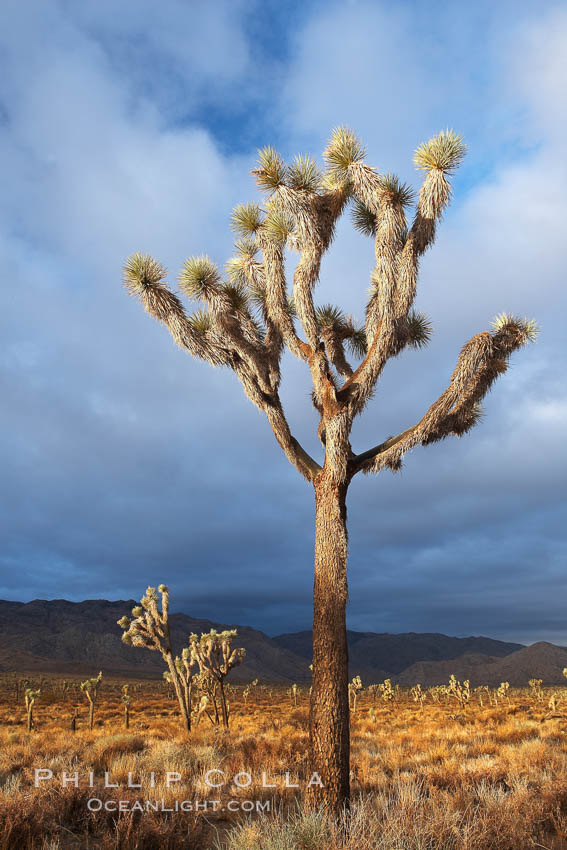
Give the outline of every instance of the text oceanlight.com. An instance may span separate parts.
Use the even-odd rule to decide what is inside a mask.
[[[205,799],[167,801],[154,799],[136,800],[117,800],[113,799],[105,800],[94,797],[87,800],[87,808],[92,812],[97,812],[103,810],[109,812],[163,812],[167,813],[186,812],[211,812],[224,811],[234,812],[241,811],[247,813],[251,812],[264,813],[271,811],[271,800],[239,800],[233,799],[226,801]]]

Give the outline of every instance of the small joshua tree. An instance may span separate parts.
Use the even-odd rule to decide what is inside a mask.
[[[509,682],[501,682],[497,689],[496,694],[497,700],[505,700],[510,704],[509,691],[510,686]]]
[[[529,680],[529,686],[531,690],[534,701],[541,702],[543,698],[542,684],[543,680],[533,678]]]
[[[33,709],[36,699],[41,695],[41,689],[35,690],[31,688],[27,688],[24,695],[25,699],[25,704],[27,715],[27,731],[31,732],[33,728]]]
[[[423,708],[423,703],[425,698],[425,694],[422,689],[420,684],[418,683],[412,687],[410,693],[414,702],[419,702],[421,710]]]
[[[393,702],[395,698],[395,691],[391,684],[391,680],[388,678],[382,683],[378,685],[378,690],[381,695],[382,699],[386,702]]]
[[[483,696],[487,696],[490,702],[491,700],[490,690],[489,687],[485,685],[481,685],[474,688],[474,693],[476,693],[478,697],[481,709],[484,705]]]
[[[189,651],[183,653],[181,658],[173,656],[171,641],[169,619],[169,590],[166,585],[160,584],[157,591],[154,587],[148,587],[140,605],[132,609],[133,620],[125,616],[118,620],[118,624],[125,630],[122,639],[124,643],[138,647],[143,647],[160,653],[168,667],[166,679],[173,687],[179,704],[183,725],[187,732],[191,730],[191,682],[192,674],[191,667],[193,663]],[[158,604],[159,600],[158,591],[161,596],[161,612]]]
[[[129,718],[130,702],[131,698],[128,692],[129,688],[128,684],[122,685],[122,694],[121,699],[124,706],[124,720],[125,728],[129,730]]]
[[[92,731],[94,724],[94,711],[98,693],[98,689],[102,679],[102,672],[99,672],[98,676],[87,680],[81,683],[80,687],[87,699],[89,704],[89,729]]]
[[[202,694],[199,700],[197,707],[195,711],[195,725],[199,725],[203,713],[207,713],[212,722],[214,723],[213,719],[207,710],[209,703],[209,696],[206,694]]]
[[[254,679],[251,683],[247,684],[243,691],[243,699],[246,706],[247,700],[251,692],[258,684],[258,679]]]
[[[204,633],[200,637],[191,633],[190,640],[191,655],[199,665],[200,674],[213,680],[219,695],[223,727],[228,731],[229,723],[229,718],[224,683],[225,678],[231,670],[242,662],[245,656],[245,649],[232,649],[232,641],[237,635],[237,630],[227,630],[220,633],[213,629],[208,633]]]
[[[357,702],[357,698],[359,693],[363,688],[362,682],[360,676],[355,676],[349,684],[349,707],[353,713],[356,713]]]
[[[454,697],[457,701],[459,705],[463,708],[469,703],[471,691],[470,690],[470,681],[468,680],[461,682],[457,680],[454,674],[451,674],[448,686],[447,687],[447,694]]]
[[[404,456],[413,448],[467,433],[481,418],[481,402],[499,375],[506,371],[511,354],[536,336],[533,322],[507,314],[497,317],[491,330],[476,334],[463,346],[447,387],[416,424],[358,454],[349,442],[354,423],[374,394],[388,361],[405,351],[425,346],[432,332],[428,319],[414,309],[420,260],[434,242],[438,225],[451,197],[450,178],[466,154],[462,137],[447,129],[417,148],[413,162],[425,174],[411,223],[406,220],[406,208],[413,204],[413,191],[392,174],[379,172],[365,162],[365,148],[347,127],[335,129],[324,153],[326,169],[322,174],[312,158],[299,156],[288,166],[271,146],[260,151],[258,168],[253,170],[259,189],[267,194],[263,205],[242,204],[233,211],[232,226],[237,235],[236,256],[226,264],[228,282],[207,255],[187,259],[178,281],[184,296],[202,303],[204,308],[188,315],[180,298],[165,285],[165,268],[150,255],[134,254],[125,263],[124,282],[130,294],[140,299],[147,312],[166,326],[181,349],[213,365],[232,368],[249,399],[266,418],[289,463],[313,486],[315,502],[315,566],[313,636],[313,679],[310,706],[311,767],[321,775],[323,785],[312,788],[315,802],[338,814],[349,795],[349,713],[346,621],[347,585],[347,491],[356,475],[400,470]],[[315,303],[314,291],[339,218],[351,201],[354,227],[374,240],[376,261],[363,326],[358,326],[337,306]],[[312,401],[319,418],[318,434],[324,458],[321,464],[307,453],[291,431],[279,393],[282,357],[285,347],[308,368],[313,386]],[[285,245],[299,251],[300,257],[294,272],[292,298],[286,280]],[[349,352],[359,362],[349,363]]]
[[[436,704],[440,704],[441,700],[441,696],[446,695],[446,690],[447,690],[445,686],[433,686],[429,688],[427,692],[431,698]]]
[[[367,691],[371,698],[374,703],[376,699],[376,698],[380,691],[379,689],[379,685],[377,684],[372,684],[368,686],[367,687]]]
[[[162,675],[164,688],[166,689],[166,695],[168,699],[172,699],[174,695],[173,690],[171,679],[171,675],[168,671],[164,671]]]

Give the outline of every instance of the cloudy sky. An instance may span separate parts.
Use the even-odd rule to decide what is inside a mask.
[[[186,257],[206,252],[221,265],[231,254],[230,211],[237,202],[257,199],[251,171],[258,147],[273,144],[286,156],[321,152],[333,126],[348,123],[368,145],[368,162],[419,186],[411,155],[417,145],[448,125],[464,135],[470,151],[454,183],[455,195],[434,247],[423,261],[417,307],[430,315],[436,333],[426,352],[408,352],[390,365],[377,395],[352,434],[358,452],[415,423],[444,388],[462,344],[504,310],[536,318],[542,331],[536,344],[515,354],[512,367],[490,394],[483,423],[467,436],[413,451],[399,475],[358,476],[350,490],[350,628],[377,631],[438,631],[456,635],[483,634],[526,642],[545,639],[567,644],[567,598],[565,481],[567,407],[565,330],[567,67],[567,11],[562,3],[506,2],[274,2],[270,0],[80,0],[4,0],[0,5],[0,246],[3,294],[0,322],[0,598],[138,598],[148,584],[169,583],[176,609],[215,620],[256,626],[271,634],[310,627],[314,507],[312,491],[285,459],[262,417],[245,398],[233,374],[190,359],[121,287],[121,264],[132,251],[152,252],[175,275]],[[362,317],[373,256],[372,242],[353,231],[346,214],[322,271],[317,297]],[[294,433],[321,460],[305,368],[287,359],[282,393]]]

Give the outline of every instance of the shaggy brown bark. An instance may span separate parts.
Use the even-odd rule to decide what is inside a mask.
[[[346,485],[337,483],[328,472],[324,471],[315,482],[316,510],[315,561],[313,620],[313,680],[310,710],[310,741],[312,769],[319,774],[324,787],[314,784],[311,789],[314,802],[317,806],[325,806],[334,812],[339,811],[349,796],[349,715],[348,692],[348,655],[346,630],[347,572]]]

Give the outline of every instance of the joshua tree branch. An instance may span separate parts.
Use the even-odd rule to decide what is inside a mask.
[[[308,481],[312,481],[321,471],[321,466],[305,451],[301,445],[291,433],[279,399],[276,397],[273,404],[265,404],[264,411],[278,443],[291,463]]]
[[[460,436],[476,424],[480,417],[479,404],[499,375],[506,371],[510,355],[533,338],[535,332],[532,324],[512,317],[504,316],[496,324],[494,333],[484,332],[473,337],[462,349],[448,387],[428,409],[426,413],[416,425],[408,429],[350,460],[349,465],[352,475],[359,471],[367,472],[378,472],[387,466],[396,472],[400,467],[403,455],[416,445],[434,442],[452,434]]]
[[[287,290],[284,267],[283,246],[260,231],[258,237],[264,258],[264,267],[266,283],[266,309],[273,323],[279,330],[285,343],[293,354],[299,359],[307,361],[311,352],[311,347],[297,336],[287,300]]]

